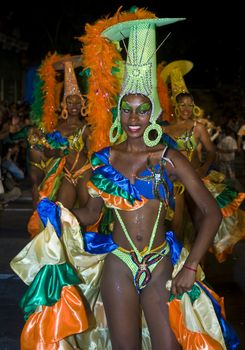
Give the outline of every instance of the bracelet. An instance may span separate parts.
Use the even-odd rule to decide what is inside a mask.
[[[184,268],[185,268],[192,271],[196,273],[197,271],[197,269],[190,267],[184,264],[183,267]]]

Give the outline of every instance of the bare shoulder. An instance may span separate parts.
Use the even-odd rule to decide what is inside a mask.
[[[177,177],[184,172],[188,172],[189,170],[187,169],[191,168],[191,166],[189,162],[183,154],[177,150],[170,148],[169,147],[165,156],[169,161],[166,161],[166,165],[165,166],[167,171],[169,175],[177,176]]]
[[[195,120],[195,131],[197,131],[201,133],[203,132],[207,132],[207,129],[205,125],[201,122],[197,120],[196,122]]]

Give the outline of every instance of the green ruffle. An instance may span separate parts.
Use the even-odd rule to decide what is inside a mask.
[[[228,186],[215,198],[215,199],[220,208],[224,208],[227,204],[231,203],[236,197],[237,195],[237,191]]]
[[[22,298],[21,297],[20,306],[24,312],[24,317],[26,321],[30,315],[35,312],[37,306],[50,306],[55,304],[59,300],[61,295],[61,291],[64,286],[78,284],[81,282],[71,267],[67,263],[56,265],[46,265],[40,270]]]
[[[90,180],[93,184],[96,187],[100,190],[106,193],[123,198],[125,199],[133,205],[135,201],[134,197],[132,196],[126,191],[121,188],[114,183],[116,182],[111,182],[111,181],[103,177],[103,175],[99,174],[94,174]]]
[[[103,161],[98,157],[97,157],[95,153],[94,153],[91,158],[91,164],[93,168],[97,167],[98,166],[104,165]]]
[[[62,159],[63,158],[57,158],[54,162],[53,166],[50,169],[45,176],[44,180],[42,181],[46,181],[51,175],[55,174],[57,170]]]

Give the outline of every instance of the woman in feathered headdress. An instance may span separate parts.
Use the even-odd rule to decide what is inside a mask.
[[[85,184],[89,177],[89,171],[88,148],[90,131],[85,119],[86,111],[85,101],[80,91],[74,69],[80,66],[82,61],[81,56],[73,56],[67,55],[62,57],[56,54],[48,54],[38,70],[40,80],[36,89],[36,98],[32,107],[32,119],[35,125],[28,137],[30,148],[30,174],[33,184],[33,192],[34,208],[41,198],[47,197],[53,200],[58,199],[66,208],[71,209],[76,203],[81,206],[85,205],[88,198],[88,194]],[[29,221],[28,226],[28,230],[32,236],[40,232],[42,226],[36,211],[35,211]],[[64,83],[58,83],[57,78],[58,72],[63,72],[64,79]],[[59,101],[63,88],[63,97],[62,102]],[[62,106],[61,115],[59,115],[60,105]]]
[[[195,105],[193,96],[189,92],[184,79],[184,75],[190,71],[194,65],[189,61],[178,60],[170,63],[162,70],[161,76],[166,83],[170,82],[171,88],[171,99],[175,112],[175,120],[168,125],[164,127],[164,131],[173,139],[172,145],[175,144],[176,148],[185,155],[217,202],[223,215],[221,224],[214,238],[210,251],[214,253],[219,262],[224,262],[232,251],[235,244],[240,240],[245,238],[245,212],[239,208],[245,197],[245,193],[240,193],[230,186],[226,185],[225,175],[211,169],[216,157],[216,150],[207,129],[200,120],[202,115],[201,109]],[[201,214],[184,188],[183,184],[179,183],[175,183],[175,198],[176,204],[172,227],[179,237],[188,246],[191,244],[200,225],[200,218]],[[200,162],[197,155],[197,146],[202,145],[205,152],[205,157]],[[191,219],[186,221],[189,213]]]
[[[198,263],[208,247],[220,222],[221,217],[216,203],[186,159],[178,152],[161,145],[162,129],[157,121],[162,111],[157,91],[156,70],[156,28],[182,19],[170,18],[157,18],[144,11],[136,10],[133,15],[119,12],[111,19],[105,19],[109,25],[100,26],[99,35],[102,39],[102,45],[91,47],[93,55],[98,56],[99,66],[84,66],[90,69],[91,99],[88,106],[95,109],[97,93],[105,97],[98,100],[103,106],[111,125],[109,136],[112,146],[105,147],[94,152],[91,159],[93,173],[87,185],[91,196],[86,206],[70,212],[59,203],[54,203],[45,198],[38,205],[39,214],[45,225],[45,230],[10,263],[15,272],[30,283],[30,292],[23,303],[28,319],[23,336],[23,342],[34,345],[31,349],[38,349],[31,340],[36,337],[40,343],[49,344],[56,337],[56,348],[68,347],[58,335],[61,318],[65,329],[70,325],[70,334],[75,334],[83,322],[85,332],[77,336],[78,343],[72,344],[73,348],[90,349],[169,349],[174,350],[181,349],[225,349],[233,334],[226,322],[223,310],[219,304],[219,297],[202,282],[204,275]],[[192,250],[188,252],[177,243],[174,233],[165,229],[164,220],[168,207],[173,205],[172,181],[178,177],[184,184],[203,213],[203,224]],[[68,282],[64,281],[61,266],[65,258],[73,266],[81,282],[80,287],[86,300],[90,328],[86,331],[87,323],[78,316],[76,321],[63,314],[60,308],[54,313],[58,320],[53,328],[44,323],[46,308],[42,305],[47,299],[37,294],[42,290],[49,272],[48,289],[50,295],[55,288],[55,302],[60,295],[60,291],[67,288]],[[111,76],[111,67],[100,60],[108,46],[115,49],[115,42],[129,38],[123,82],[115,102],[114,84],[108,85],[109,92],[97,83],[96,76]],[[115,222],[111,235],[103,235],[96,232],[86,232],[81,235],[78,219],[84,225],[93,224],[99,216],[103,205],[112,208]],[[41,260],[38,248],[45,242]],[[110,107],[116,107],[115,116],[113,120]],[[30,268],[29,253],[32,261],[36,258],[35,264]],[[98,28],[96,24],[89,28],[93,33]],[[125,134],[124,140],[119,143],[123,130]],[[237,338],[232,339],[234,350]],[[60,280],[53,289],[55,279]],[[93,39],[86,44],[95,44]],[[32,284],[39,287],[32,290]],[[143,321],[142,336],[140,330]]]

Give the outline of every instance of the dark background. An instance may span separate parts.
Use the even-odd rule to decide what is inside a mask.
[[[171,35],[157,57],[169,61],[177,59],[187,59],[193,61],[195,67],[191,74],[191,79],[198,85],[212,86],[220,79],[225,82],[234,82],[240,78],[244,81],[244,56],[243,49],[244,41],[243,26],[245,19],[241,10],[234,1],[228,4],[203,1],[192,2],[188,1],[170,1],[164,2],[160,0],[136,1],[95,1],[91,0],[81,1],[72,0],[62,1],[53,0],[48,1],[35,1],[31,4],[24,1],[12,2],[1,8],[0,15],[1,21],[5,31],[17,33],[23,40],[29,42],[28,60],[33,61],[42,59],[48,51],[57,51],[61,53],[80,53],[80,43],[74,38],[83,34],[85,22],[92,23],[100,17],[114,14],[121,4],[124,10],[128,10],[132,6],[144,7],[153,12],[159,17],[185,17],[186,21],[158,29],[158,37],[171,31]]]
[[[170,62],[174,60],[185,59],[194,62],[194,68],[184,77],[188,88],[197,91],[198,103],[200,99],[199,89],[211,91],[212,97],[215,96],[216,106],[211,107],[218,110],[226,105],[223,113],[234,114],[234,109],[244,109],[245,100],[244,96],[245,76],[244,37],[245,31],[244,26],[245,18],[242,10],[237,1],[231,1],[227,4],[213,1],[164,1],[160,0],[136,1],[95,1],[91,0],[81,1],[71,0],[63,1],[51,0],[29,3],[24,1],[5,3],[0,12],[1,31],[17,36],[22,40],[28,43],[28,50],[19,54],[22,64],[26,66],[40,63],[47,53],[56,51],[61,54],[80,54],[81,44],[75,37],[81,36],[84,32],[85,23],[92,23],[103,16],[113,15],[120,6],[126,11],[132,6],[144,7],[153,12],[159,17],[185,17],[187,20],[164,27],[157,28],[157,39],[158,45],[171,30],[171,35],[158,52],[158,60]],[[201,104],[209,103],[201,100]]]

